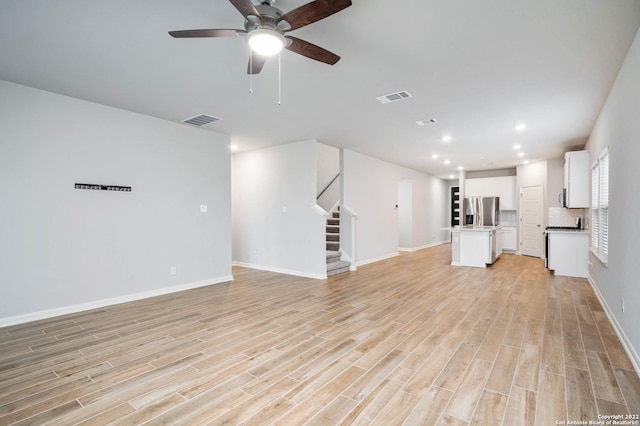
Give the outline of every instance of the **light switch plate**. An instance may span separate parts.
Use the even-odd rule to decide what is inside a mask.
[[[200,205],[200,212],[205,213],[208,211],[208,206],[206,205]]]

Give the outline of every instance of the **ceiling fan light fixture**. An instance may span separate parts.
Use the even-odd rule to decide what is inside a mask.
[[[257,29],[250,32],[247,37],[248,39],[248,43],[252,51],[263,56],[272,56],[280,52],[285,45],[286,41],[283,35],[274,30],[266,29]]]

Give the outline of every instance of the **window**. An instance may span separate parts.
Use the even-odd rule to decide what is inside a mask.
[[[608,149],[605,149],[596,162],[593,164],[591,174],[592,187],[591,216],[591,250],[596,256],[606,264],[608,256],[608,215],[609,193],[609,160]]]

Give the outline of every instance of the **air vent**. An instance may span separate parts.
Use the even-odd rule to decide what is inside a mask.
[[[215,117],[209,115],[202,114],[181,121],[184,123],[199,127],[201,127],[213,123],[222,119]]]
[[[384,104],[393,102],[398,101],[412,97],[412,95],[405,91],[401,91],[399,92],[398,92],[382,96],[376,98],[378,101]]]
[[[437,123],[437,120],[433,119],[429,119],[416,121],[416,123],[418,126],[422,126],[429,125]]]

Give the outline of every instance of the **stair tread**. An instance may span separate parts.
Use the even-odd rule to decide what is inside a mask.
[[[332,250],[326,250],[326,256],[329,257],[338,257],[342,254],[338,251]]]
[[[339,262],[335,262],[328,264],[327,265],[327,271],[331,271],[342,268],[348,267],[352,264],[348,261],[337,261]]]

